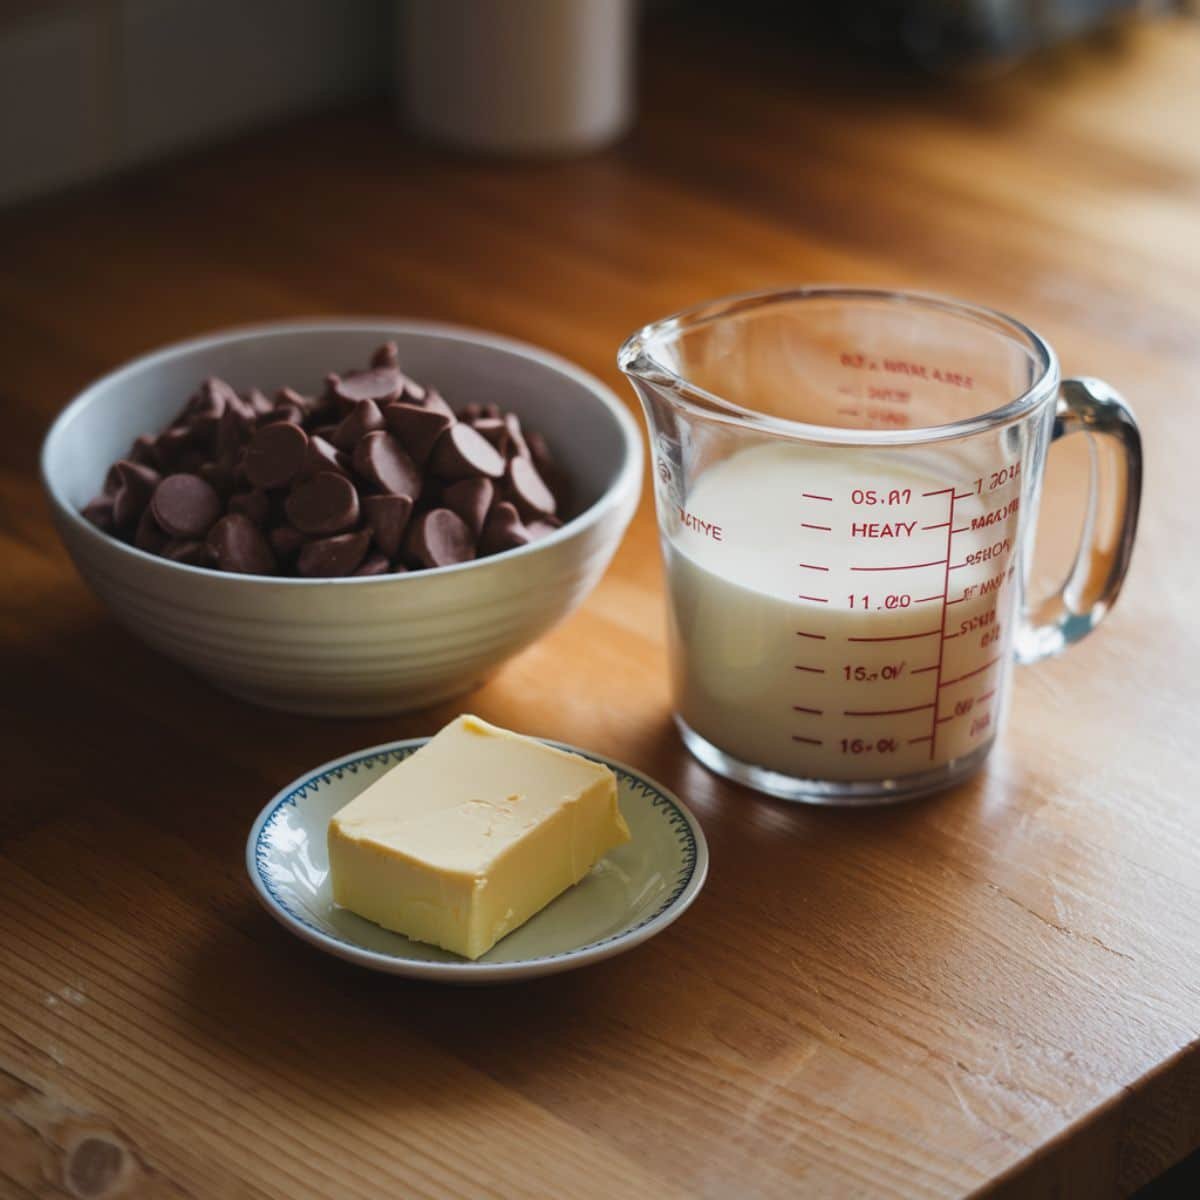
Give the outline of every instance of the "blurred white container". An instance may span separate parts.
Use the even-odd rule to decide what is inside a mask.
[[[398,25],[398,94],[402,115],[419,133],[464,149],[506,154],[550,154],[578,152],[600,147],[624,134],[634,115],[635,0],[401,0]]]

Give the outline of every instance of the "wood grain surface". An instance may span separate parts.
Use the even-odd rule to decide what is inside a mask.
[[[723,35],[651,31],[643,122],[628,142],[600,156],[559,164],[478,163],[406,142],[383,111],[315,118],[101,187],[0,215],[0,523],[4,770],[0,817],[0,1195],[382,1197],[1109,1196],[1127,1193],[1200,1144],[1200,655],[1196,518],[1200,283],[1200,30],[1169,25],[1047,59],[991,84],[914,83]],[[121,632],[77,578],[52,533],[34,467],[49,418],[87,381],[136,353],[207,329],[290,315],[364,313],[452,319],[529,339],[576,360],[630,397],[614,366],[615,347],[636,325],[707,297],[764,286],[829,281],[915,287],[962,296],[1018,314],[1054,341],[1067,372],[1101,375],[1131,398],[1143,425],[1149,470],[1141,536],[1125,595],[1101,632],[1059,659],[1018,672],[1009,726],[984,775],[951,793],[896,809],[839,813],[786,806],[719,782],[686,756],[669,725],[661,574],[649,494],[609,575],[576,615],[467,699],[400,720],[317,721],[257,710],[225,698]],[[377,977],[294,942],[257,907],[242,869],[243,838],[265,799],[308,765],[385,739],[431,732],[464,707],[502,724],[577,743],[638,765],[678,792],[701,818],[712,848],[711,880],[692,912],[658,939],[608,964],[522,986],[459,991]],[[1076,535],[1081,454],[1055,449],[1045,498],[1041,575],[1053,579]]]

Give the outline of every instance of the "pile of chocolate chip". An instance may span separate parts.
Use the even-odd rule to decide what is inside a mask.
[[[458,415],[436,391],[421,386],[400,371],[396,346],[390,342],[375,352],[368,369],[327,377],[324,392],[314,399],[284,387],[273,401],[256,389],[241,394],[216,377],[206,380],[166,431],[137,438],[128,455],[111,466],[102,492],[82,512],[95,526],[145,551],[188,564],[239,573],[317,577],[367,576],[446,566],[500,553],[546,536],[561,524],[566,482],[539,434],[523,430],[517,415],[492,404],[467,404]]]

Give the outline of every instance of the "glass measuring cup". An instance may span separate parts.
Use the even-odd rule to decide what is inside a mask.
[[[669,591],[669,640],[676,722],[688,749],[710,769],[775,796],[818,803],[872,803],[918,795],[950,785],[981,766],[999,730],[1013,662],[1033,662],[1090,633],[1115,600],[1127,570],[1137,523],[1143,461],[1137,425],[1124,400],[1098,379],[1061,379],[1056,354],[1041,337],[1015,320],[982,308],[924,295],[857,289],[815,288],[721,299],[647,326],[626,340],[617,359],[641,398],[649,427],[660,533]],[[1033,614],[1024,605],[1043,470],[1050,441],[1079,430],[1092,434],[1092,484],[1082,540],[1069,580]]]

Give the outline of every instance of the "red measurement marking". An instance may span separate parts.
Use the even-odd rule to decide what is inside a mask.
[[[946,528],[949,524],[949,522],[943,522],[941,523],[925,525],[921,527],[923,531],[930,531],[942,528]]]
[[[923,705],[885,710],[843,710],[843,716],[864,717],[870,717],[898,715],[927,710],[936,707],[933,703]]]
[[[958,713],[945,717],[936,718],[937,724],[945,723],[952,720],[957,719],[959,716],[967,714],[956,714]]]
[[[961,494],[955,493],[953,498],[956,500],[961,500],[974,497],[975,493],[963,493]]]
[[[827,532],[832,531],[832,527],[808,523],[801,523],[801,527],[808,529]]]
[[[960,603],[965,601],[968,597],[964,596],[951,600],[947,600],[947,604],[955,604]]]
[[[832,502],[833,497],[824,495],[805,493],[801,493],[802,497],[812,500]]]
[[[828,598],[825,598],[802,594],[798,594],[799,599],[813,602],[828,603]]]
[[[840,407],[835,410],[839,415],[856,416],[860,416],[860,409],[856,408]]]
[[[797,705],[793,705],[793,710],[797,712],[815,715],[824,715],[824,710],[816,708],[806,707]]]
[[[914,639],[937,635],[941,630],[935,629],[923,633],[906,635],[898,635],[887,637],[849,637],[845,639],[850,642],[868,642],[872,643],[897,641]]]
[[[913,745],[932,740],[930,735],[926,735],[921,737],[909,739],[907,744]]]
[[[948,494],[953,492],[953,488],[944,488],[936,490],[922,493],[922,496],[926,498],[939,495]]]
[[[805,563],[799,563],[798,566],[803,569],[808,569],[823,572],[827,572],[831,569],[829,567]]]
[[[824,668],[818,668],[796,664],[795,669],[803,672],[824,674],[826,672]]]
[[[938,669],[936,663],[929,666],[915,669],[910,673],[915,674],[924,673]]]
[[[851,567],[850,571],[861,571],[865,572],[884,571],[906,570],[917,569],[937,565],[941,565],[946,561],[944,560],[934,560],[918,564],[909,564],[892,566],[874,567]]]
[[[796,742],[820,746],[824,744],[821,739],[817,739],[796,735],[792,735],[792,740]]]
[[[806,638],[817,640],[826,640],[826,635],[822,635],[803,631],[796,631],[796,635]]]
[[[991,698],[995,694],[997,689],[994,688],[989,691],[977,697],[975,703],[980,704]]]
[[[982,666],[953,679],[939,682],[939,689],[956,684],[981,673],[987,670],[1001,659],[997,656]]]
[[[944,593],[922,598],[914,601],[914,603],[922,603],[937,600],[941,600],[945,599],[945,594]]]
[[[960,636],[960,633],[952,633],[944,635],[944,640],[950,640],[959,636]]]
[[[946,489],[950,495],[947,528],[946,556],[943,589],[943,601],[939,631],[938,656],[936,664],[933,715],[930,727],[930,762],[934,758],[936,750],[936,740],[938,727],[937,718],[937,700],[940,692],[946,635],[946,620],[948,608],[949,576],[949,566],[952,546],[954,509],[957,496],[953,488]]]
[[[956,534],[968,531],[970,527],[968,526],[965,526],[952,529],[952,534]]]
[[[974,564],[966,562],[950,565],[949,570],[953,570],[960,569],[967,566],[974,565]]]

